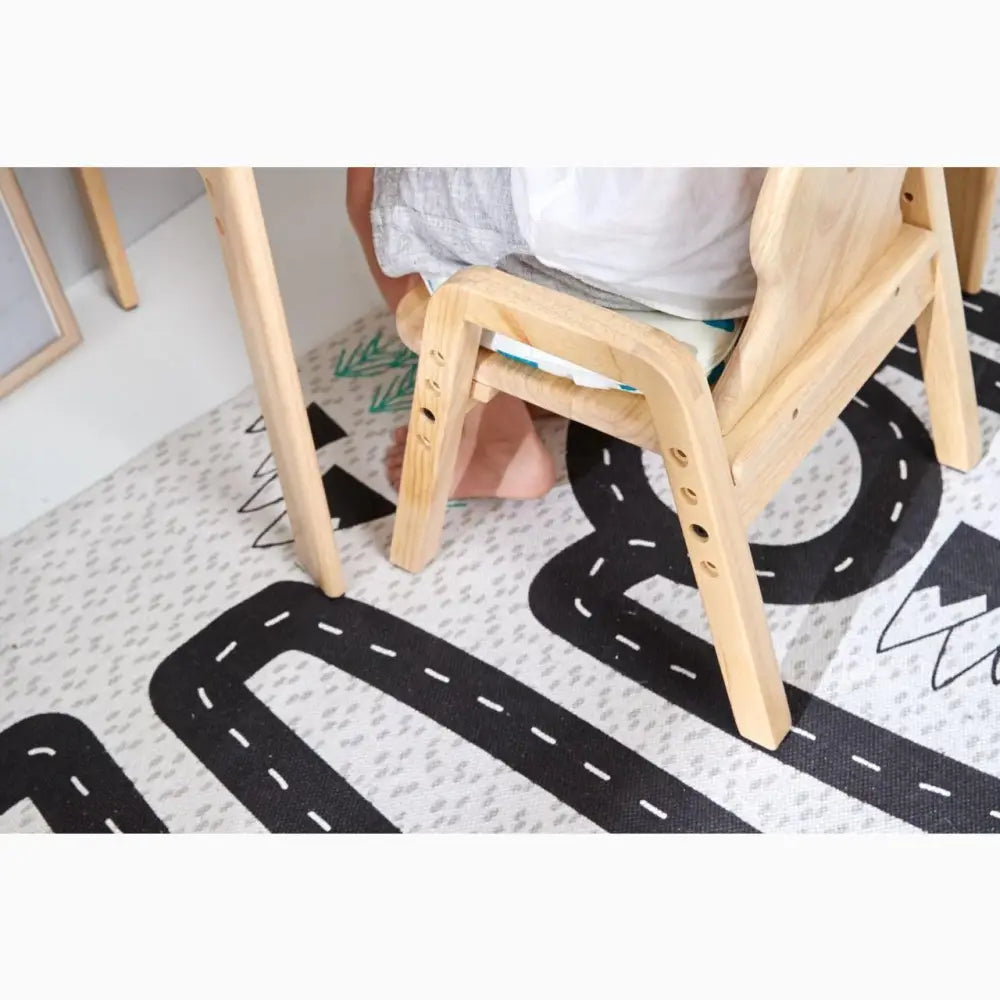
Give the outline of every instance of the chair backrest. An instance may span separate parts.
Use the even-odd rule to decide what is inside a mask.
[[[744,331],[713,393],[723,434],[731,430],[827,318],[843,303],[876,260],[881,256],[900,232],[902,221],[900,200],[905,168],[770,168],[760,193],[751,226],[750,253],[758,283],[755,301]]]

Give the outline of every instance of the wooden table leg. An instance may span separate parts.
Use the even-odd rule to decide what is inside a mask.
[[[138,306],[138,297],[131,269],[115,217],[102,170],[91,167],[73,169],[89,220],[102,250],[111,289],[116,300],[123,309],[130,310]]]
[[[201,174],[208,193],[264,419],[294,537],[295,552],[302,565],[328,597],[342,596],[345,588],[333,530],[280,294],[253,172],[251,168],[201,168]]]
[[[945,168],[949,207],[953,228],[962,289],[967,293],[974,294],[980,291],[986,259],[990,228],[996,196],[998,168]]]

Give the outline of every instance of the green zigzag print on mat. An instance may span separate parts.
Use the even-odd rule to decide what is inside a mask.
[[[335,364],[335,375],[339,377],[362,378],[377,377],[389,371],[401,369],[415,365],[416,357],[408,348],[398,342],[394,343],[382,343],[385,329],[381,326],[370,340],[360,342],[348,353],[346,348],[342,349]]]
[[[417,367],[416,357],[412,355],[412,361],[409,368],[397,375],[384,387],[378,387],[373,394],[369,409],[369,413],[394,413],[408,411],[411,407],[415,385]]]

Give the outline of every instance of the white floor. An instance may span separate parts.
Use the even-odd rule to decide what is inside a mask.
[[[0,402],[0,537],[13,532],[80,492],[174,429],[225,401],[252,381],[206,199],[200,198],[128,249],[140,296],[140,307],[126,314],[113,302],[100,273],[91,274],[66,290],[82,331],[84,343]],[[258,184],[296,354],[301,355],[381,302],[349,228],[343,208],[344,173],[336,170],[259,170]]]

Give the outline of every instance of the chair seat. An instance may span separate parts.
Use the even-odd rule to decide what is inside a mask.
[[[711,384],[718,379],[745,323],[744,319],[734,319],[706,321],[685,319],[650,310],[638,311],[622,311],[622,315],[665,332],[692,350]],[[576,385],[583,388],[604,390],[613,389],[636,393],[636,389],[515,339],[499,332],[484,330],[482,337],[483,347],[553,376],[571,380]],[[428,283],[428,291],[432,294],[441,283]]]

